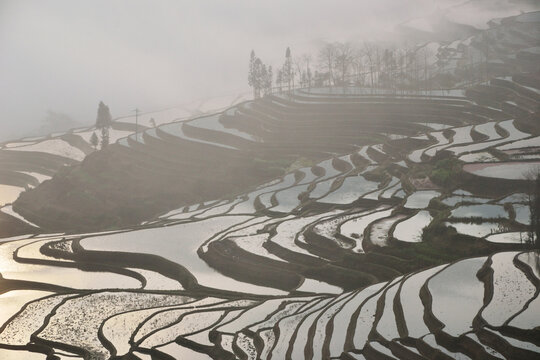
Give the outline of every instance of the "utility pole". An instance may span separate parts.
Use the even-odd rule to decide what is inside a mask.
[[[137,143],[138,141],[138,117],[139,109],[137,108],[133,111],[135,111],[135,123],[136,127],[135,134],[135,139]]]

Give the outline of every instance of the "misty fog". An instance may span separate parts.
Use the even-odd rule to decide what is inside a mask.
[[[540,317],[540,0],[78,0],[0,0],[0,360],[292,359],[540,359]]]
[[[384,0],[375,2],[367,0],[287,1],[157,1],[93,1],[89,2],[59,1],[25,1],[3,0],[0,4],[0,77],[2,84],[0,92],[0,141],[39,132],[51,111],[82,125],[92,124],[95,120],[97,103],[101,100],[110,105],[113,117],[129,114],[136,107],[145,111],[188,103],[195,100],[250,91],[245,78],[251,48],[269,64],[280,63],[286,46],[290,46],[295,56],[315,50],[323,41],[397,40],[395,26],[414,19],[437,18],[442,14],[452,18],[452,11],[460,11],[460,18],[476,26],[482,26],[490,17],[514,15],[518,12],[512,1],[483,2],[493,11],[472,12],[455,6],[465,2],[461,0],[432,1],[428,0]],[[524,10],[534,8],[534,1],[521,1],[519,7]]]

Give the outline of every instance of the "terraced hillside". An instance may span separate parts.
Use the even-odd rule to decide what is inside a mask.
[[[47,136],[24,138],[16,141],[0,143],[0,220],[3,226],[11,226],[14,232],[36,231],[37,225],[27,221],[12,209],[11,203],[15,201],[20,194],[26,190],[34,188],[43,182],[50,179],[63,168],[78,164],[89,154],[95,151],[90,139],[93,133],[101,133],[94,127],[77,129],[64,133],[54,133]],[[114,142],[118,139],[132,133],[135,128],[132,124],[114,121],[109,133],[110,141]]]
[[[438,82],[447,86],[466,86],[479,81],[486,81],[493,76],[502,76],[518,72],[538,72],[538,42],[539,32],[537,24],[540,18],[540,12],[537,11],[510,17],[493,19],[487,23],[488,27],[482,31],[459,37],[443,43],[432,41],[425,44],[422,49],[427,54],[426,63],[430,65],[432,70],[438,73],[432,81]],[[462,5],[471,5],[475,2],[469,2]],[[464,32],[471,32],[470,27]],[[450,34],[446,30],[444,34]]]
[[[467,85],[467,90],[434,91],[430,92],[348,88],[344,89],[303,89],[290,94],[273,95],[258,101],[245,101],[216,114],[187,119],[181,114],[202,114],[212,108],[238,103],[242,98],[215,99],[208,103],[190,105],[192,109],[175,108],[144,115],[141,121],[148,127],[151,117],[158,126],[135,135],[127,136],[106,151],[93,154],[81,165],[65,170],[57,181],[50,182],[35,190],[25,192],[7,213],[17,213],[30,222],[48,231],[70,230],[85,231],[137,224],[157,214],[185,205],[243,193],[247,187],[254,186],[305,165],[314,165],[335,155],[352,156],[360,161],[366,157],[381,163],[389,159],[404,159],[403,154],[394,154],[402,149],[412,150],[407,159],[415,163],[432,158],[447,149],[468,162],[477,158],[490,159],[481,149],[495,149],[495,145],[529,137],[539,132],[535,117],[538,111],[538,51],[540,11],[490,22],[489,28],[465,40],[441,46],[433,59],[458,87]],[[27,186],[35,185],[27,174],[9,174],[11,185]],[[472,77],[474,72],[492,80]],[[30,161],[43,163],[30,154]],[[472,87],[468,85],[479,81],[485,81]],[[452,64],[445,64],[447,58],[452,58]],[[76,204],[80,212],[71,211]],[[81,160],[84,154],[80,153],[76,160]],[[56,162],[53,173],[60,168]],[[429,124],[441,124],[430,129]],[[21,144],[7,144],[18,148]],[[506,155],[499,153],[499,161]],[[364,145],[359,154],[353,154]],[[130,122],[134,119],[119,119]]]
[[[1,227],[0,234],[5,235],[39,231],[40,226],[27,220],[12,208],[12,204],[22,192],[36,187],[43,182],[50,179],[60,171],[65,171],[65,167],[80,164],[86,156],[94,152],[99,146],[94,147],[91,143],[91,138],[94,133],[98,136],[98,142],[101,137],[101,130],[93,127],[75,129],[65,132],[52,133],[46,136],[29,137],[7,142],[0,143],[0,219]],[[134,115],[117,117],[109,129],[109,142],[114,143],[121,139],[125,139],[134,133],[136,129],[147,129],[160,124],[192,118],[208,112],[215,111],[245,100],[247,94],[239,94],[232,96],[225,96],[196,101],[179,107],[175,107],[140,113],[136,120]],[[138,119],[138,128],[135,124]]]
[[[276,154],[302,153],[308,159],[315,155],[323,160],[305,166],[296,165],[294,170],[240,194],[179,207],[133,228],[105,233],[24,237],[8,239],[2,243],[2,288],[6,291],[0,300],[14,309],[4,316],[0,345],[6,357],[17,357],[20,350],[93,359],[124,355],[140,358],[316,358],[528,358],[536,352],[539,319],[535,308],[538,292],[538,253],[524,250],[529,218],[524,182],[519,175],[538,164],[537,127],[526,125],[531,112],[515,118],[501,102],[486,105],[465,96],[464,92],[394,95],[365,93],[359,89],[311,89],[244,104],[221,113],[179,123],[166,124],[120,141],[113,149],[119,153],[151,153],[161,145],[219,148],[220,155],[256,153],[258,146]],[[517,76],[466,91],[487,98],[498,82],[518,88],[521,77]],[[310,134],[304,143],[296,146],[285,136],[293,126],[296,133]],[[315,131],[329,133],[325,146],[313,140]],[[354,132],[369,134],[371,144],[359,145]],[[332,129],[336,123],[348,131]],[[533,103],[538,99],[520,94]]]
[[[538,355],[538,327],[539,258],[536,252],[504,251],[485,257],[476,257],[412,273],[355,290],[332,294],[336,289],[306,279],[301,287],[288,295],[262,287],[255,287],[214,276],[212,286],[245,290],[261,295],[249,295],[223,291],[218,293],[202,286],[193,291],[193,285],[161,269],[169,278],[147,269],[127,268],[129,261],[137,258],[119,254],[124,270],[97,264],[95,276],[84,276],[73,261],[81,250],[96,255],[96,250],[82,250],[68,237],[8,241],[2,245],[4,253],[15,250],[16,256],[5,272],[6,277],[39,280],[41,271],[47,270],[49,285],[40,287],[38,282],[24,282],[25,286],[36,290],[21,290],[22,280],[4,280],[2,284],[14,289],[1,296],[3,325],[0,334],[0,353],[4,359],[44,359],[47,354],[61,358],[105,359],[110,357],[173,359],[286,359],[397,359],[532,359]],[[89,237],[82,244],[85,249],[99,247],[100,238]],[[194,274],[203,282],[207,281],[204,272]],[[86,257],[97,261],[107,254]],[[27,268],[26,273],[17,272],[16,266]],[[87,264],[84,270],[89,271],[93,265]],[[78,286],[89,290],[76,291]]]
[[[12,209],[41,228],[33,235],[18,235],[0,240],[0,359],[394,359],[533,359],[540,355],[540,256],[530,242],[531,222],[530,197],[534,194],[525,176],[540,168],[540,75],[515,72],[463,90],[416,92],[345,87],[301,89],[231,106],[221,112],[163,124],[126,137],[102,151],[92,153],[78,165],[62,169],[53,179],[21,194]]]
[[[382,146],[387,140],[420,145],[425,140],[413,138],[429,129],[424,124],[443,120],[453,126],[508,118],[505,113],[484,107],[476,113],[477,105],[463,97],[428,95],[395,96],[379,95],[342,97],[307,94],[301,91],[293,96],[271,96],[260,101],[243,103],[222,113],[184,122],[172,122],[144,132],[136,139],[134,135],[121,140],[106,150],[92,154],[80,166],[68,169],[61,179],[43,184],[39,189],[25,192],[15,204],[15,210],[31,222],[50,230],[64,229],[75,224],[93,229],[99,223],[105,226],[139,222],[160,211],[170,210],[179,205],[206,201],[231,193],[241,193],[245,188],[273,178],[287,170],[302,166],[294,159],[303,158],[310,164],[315,164],[336,153],[350,155],[357,161],[367,163],[362,154],[381,162],[388,157],[384,150],[380,151],[373,147],[366,147],[356,154],[355,150],[364,144]],[[75,203],[83,210],[79,215],[70,211]],[[74,191],[66,193],[66,180]],[[414,139],[395,139],[406,135]]]

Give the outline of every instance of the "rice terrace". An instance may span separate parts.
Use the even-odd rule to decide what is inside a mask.
[[[241,75],[245,90],[157,109],[129,111],[113,118],[114,102],[100,102],[90,124],[0,141],[0,359],[60,360],[83,359],[171,360],[358,359],[540,359],[540,4],[534,1],[502,1],[510,10],[502,16],[485,19],[483,27],[467,23],[471,12],[493,11],[490,1],[451,1],[444,19],[419,18],[400,23],[397,30],[406,41],[355,42],[327,41],[312,50],[313,56],[296,56],[294,46],[282,48],[273,67],[263,62],[264,40],[240,52],[249,65]]]

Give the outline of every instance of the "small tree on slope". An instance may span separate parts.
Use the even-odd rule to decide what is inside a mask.
[[[253,90],[253,97],[257,99],[257,87],[256,62],[257,58],[256,58],[254,50],[252,50],[250,56],[249,68],[248,77],[248,84]]]
[[[106,148],[109,144],[109,128],[107,127],[102,127],[102,132],[101,145],[101,149],[102,149]]]
[[[288,84],[288,90],[290,93],[291,89],[291,85],[294,81],[293,76],[292,60],[291,51],[289,47],[287,47],[285,55],[285,63],[283,64],[282,71],[282,78],[284,82]],[[294,88],[294,83],[293,86]]]
[[[95,132],[93,132],[91,137],[90,140],[91,145],[95,148],[93,149],[97,149],[97,148],[99,141],[98,137]]]

